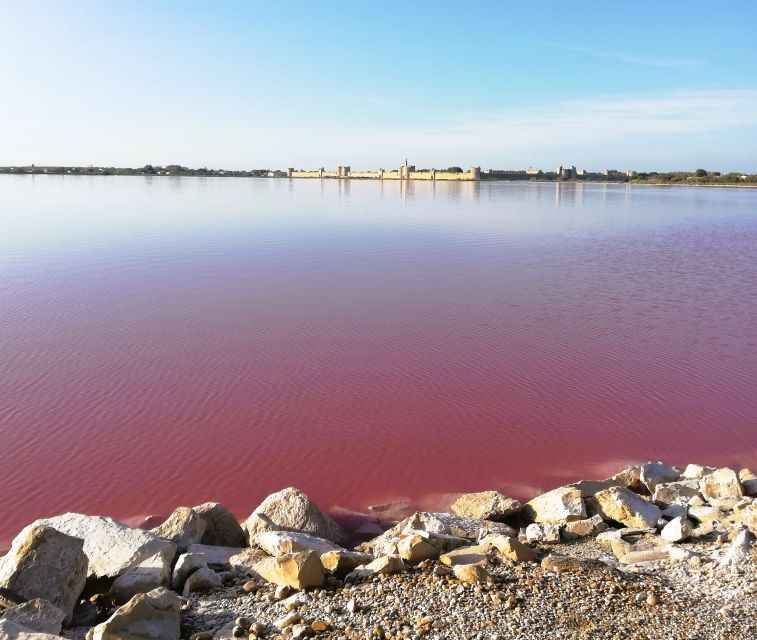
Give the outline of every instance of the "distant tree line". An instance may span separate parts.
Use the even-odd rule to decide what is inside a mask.
[[[633,183],[674,184],[725,184],[729,185],[740,184],[757,184],[757,174],[748,174],[737,172],[723,173],[716,171],[709,171],[701,168],[691,172],[637,172],[629,181]]]
[[[245,177],[286,177],[286,172],[274,169],[228,170],[218,170],[205,168],[192,169],[176,164],[163,166],[147,164],[142,167],[136,168],[81,166],[16,166],[0,167],[0,173],[70,175],[108,175],[191,176]]]

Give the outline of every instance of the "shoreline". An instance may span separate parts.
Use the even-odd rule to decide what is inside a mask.
[[[177,508],[165,521],[150,529],[131,527],[108,518],[69,514],[36,521],[19,533],[9,553],[0,562],[0,635],[32,631],[45,622],[45,639],[98,640],[133,633],[150,618],[154,640],[250,638],[500,638],[529,640],[559,637],[646,638],[649,627],[665,637],[702,640],[723,635],[743,640],[757,636],[757,558],[753,544],[757,526],[757,474],[748,469],[717,468],[690,464],[685,468],[650,462],[630,466],[602,480],[581,480],[541,494],[524,504],[494,490],[460,495],[444,512],[417,511],[408,501],[374,505],[364,512],[341,513],[361,521],[353,540],[305,494],[291,487],[270,495],[241,523],[219,503]]]
[[[348,181],[390,183],[406,183],[411,182],[437,184],[435,183],[470,184],[500,183],[517,184],[587,185],[603,185],[659,187],[706,188],[720,188],[757,189],[757,184],[751,184],[725,183],[721,184],[701,183],[642,182],[605,180],[524,180],[503,178],[472,180],[432,180],[408,178],[401,179],[381,179],[358,177],[303,177],[236,175],[230,174],[221,175],[215,174],[186,174],[164,175],[141,173],[81,173],[77,174],[36,172],[10,172],[0,171],[0,175],[23,176],[69,177],[73,178],[88,177],[132,177],[155,178],[225,178],[275,180],[300,181]]]

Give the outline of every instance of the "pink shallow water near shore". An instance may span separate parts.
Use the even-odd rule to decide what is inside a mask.
[[[631,188],[605,185],[497,184],[433,185],[271,180],[32,177],[1,176],[0,181],[0,450],[3,474],[2,543],[35,518],[73,509],[125,518],[168,513],[174,506],[218,499],[244,518],[266,494],[292,484],[308,492],[324,507],[364,508],[371,503],[404,497],[442,508],[451,493],[498,487],[521,498],[581,477],[605,477],[627,462],[649,459],[757,466],[757,192],[740,190]]]

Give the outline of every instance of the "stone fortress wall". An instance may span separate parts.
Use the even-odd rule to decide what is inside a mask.
[[[381,169],[377,171],[352,171],[349,166],[339,166],[337,171],[327,171],[322,168],[314,171],[287,169],[287,178],[322,178],[400,180],[431,180],[454,181],[476,181],[481,179],[481,172],[480,167],[473,167],[465,172],[440,171],[433,169],[425,171],[416,171],[414,166],[403,165],[399,169],[388,171]]]

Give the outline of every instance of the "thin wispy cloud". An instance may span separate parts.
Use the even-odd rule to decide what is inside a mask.
[[[705,60],[687,57],[671,57],[647,55],[643,54],[607,51],[588,47],[576,46],[546,41],[538,41],[533,44],[579,53],[598,58],[610,59],[629,64],[660,68],[684,70],[693,70],[701,67],[705,64]]]
[[[467,114],[434,124],[410,123],[389,131],[376,131],[369,128],[354,130],[301,130],[288,132],[295,139],[309,137],[322,155],[324,149],[338,149],[345,163],[350,158],[355,166],[371,166],[372,158],[410,157],[424,164],[447,159],[487,166],[526,165],[532,162],[551,162],[583,159],[590,167],[608,154],[608,148],[637,166],[651,167],[667,156],[666,149],[683,158],[695,157],[702,139],[711,135],[717,139],[757,128],[757,89],[749,90],[694,90],[639,97],[606,97],[558,102],[548,106],[527,108],[523,107]],[[279,139],[281,145],[292,141]]]

